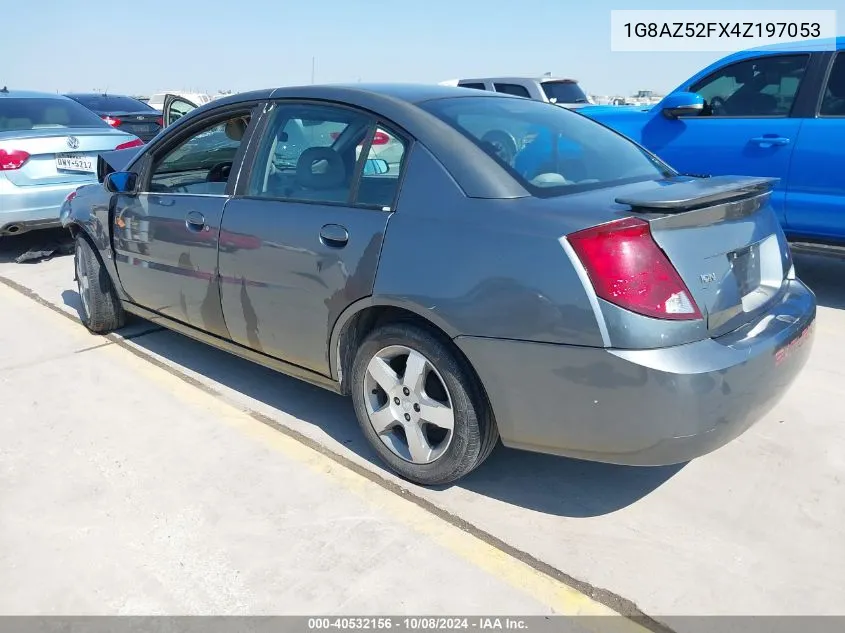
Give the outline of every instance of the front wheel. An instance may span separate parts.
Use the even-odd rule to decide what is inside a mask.
[[[486,399],[473,373],[448,342],[425,328],[409,323],[396,323],[379,328],[369,335],[358,350],[352,372],[352,396],[357,416],[364,434],[381,459],[399,475],[411,481],[426,485],[444,484],[457,480],[477,467],[488,457],[498,440],[498,433]]]
[[[124,325],[126,316],[111,279],[87,238],[81,233],[76,237],[75,252],[75,270],[81,305],[81,319],[86,328],[93,333],[102,334],[118,329]]]

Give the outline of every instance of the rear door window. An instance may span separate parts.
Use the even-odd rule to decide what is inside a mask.
[[[497,92],[528,98],[530,98],[530,93],[525,87],[520,85],[507,83],[495,83],[494,88]]]
[[[845,53],[839,52],[836,57],[825,87],[820,108],[820,115],[825,116],[845,116]]]
[[[471,82],[469,83],[459,83],[459,87],[469,88],[473,89],[482,90],[486,90],[485,83],[477,83]]]
[[[0,132],[21,131],[40,129],[86,127],[109,127],[102,119],[84,106],[70,99],[62,98],[5,98],[0,100]]]

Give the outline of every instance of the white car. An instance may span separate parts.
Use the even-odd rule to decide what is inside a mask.
[[[163,111],[165,100],[168,95],[172,95],[177,96],[197,106],[203,105],[212,101],[212,97],[205,93],[194,93],[175,91],[168,91],[154,94],[150,98],[147,103],[156,110]]]

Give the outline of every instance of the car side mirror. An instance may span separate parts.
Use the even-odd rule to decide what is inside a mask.
[[[137,183],[137,174],[130,172],[112,172],[105,176],[104,183],[105,187],[110,193],[129,194],[135,192]]]
[[[704,111],[704,98],[695,93],[687,92],[678,92],[669,95],[664,98],[660,105],[660,109],[665,117],[672,119],[676,119],[683,116],[698,116]]]
[[[385,159],[367,159],[364,166],[364,171],[363,175],[367,176],[374,175],[382,175],[389,172],[389,165]]]

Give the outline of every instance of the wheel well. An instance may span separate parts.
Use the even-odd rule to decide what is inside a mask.
[[[369,334],[377,328],[387,324],[401,322],[410,322],[420,326],[439,336],[453,348],[461,359],[472,370],[471,366],[461,351],[452,341],[451,337],[444,331],[425,318],[411,311],[402,308],[391,306],[372,306],[357,312],[345,325],[340,335],[338,345],[338,356],[341,381],[341,391],[346,395],[350,394],[349,380],[356,353],[360,345]]]

